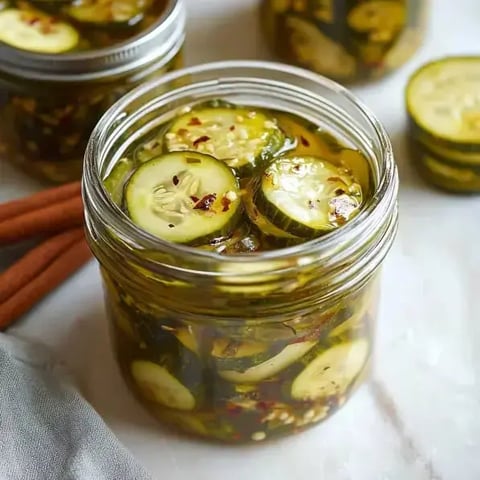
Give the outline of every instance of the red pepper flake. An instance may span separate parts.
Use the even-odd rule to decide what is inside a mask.
[[[232,202],[230,199],[225,196],[223,196],[221,202],[223,209],[222,207],[222,212],[227,212],[229,209]]]
[[[196,147],[201,143],[202,143],[206,142],[210,140],[210,137],[205,135],[198,138],[193,142],[193,146]]]
[[[168,226],[169,228],[173,228],[176,226],[173,224],[169,224]]]
[[[310,146],[310,142],[303,136],[301,134],[300,139],[300,140],[303,146],[308,147]]]
[[[191,157],[187,157],[186,159],[186,163],[189,164],[196,164],[201,163],[201,160],[196,158]]]
[[[334,193],[337,195],[342,195],[346,193],[345,190],[344,190],[340,188],[339,188],[337,189],[336,189]]]
[[[188,125],[191,126],[198,126],[202,125],[202,123],[198,117],[193,117],[189,120]]]
[[[189,197],[191,198],[190,199],[195,203],[197,203],[199,201],[199,197],[193,195]]]
[[[236,127],[237,126],[233,125],[231,126],[230,126],[229,130],[233,132],[236,128]]]
[[[299,165],[295,165],[294,167],[293,165],[293,170],[296,172],[300,171],[301,167]]]
[[[176,175],[174,175],[172,179],[173,184],[176,186],[178,185],[179,181],[178,176]]]
[[[212,194],[208,194],[203,197],[200,201],[198,201],[194,207],[195,210],[209,211],[213,203],[215,202],[216,198],[216,194],[214,193]]]

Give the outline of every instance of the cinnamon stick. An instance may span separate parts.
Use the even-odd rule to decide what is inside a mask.
[[[67,200],[81,195],[81,183],[77,181],[39,192],[18,200],[14,200],[0,205],[0,222],[19,215],[38,209],[45,207],[49,205]]]
[[[4,302],[0,304],[0,330],[4,330],[13,323],[16,319],[30,310],[38,301],[42,299],[82,266],[91,258],[91,253],[85,239],[82,238],[74,243],[55,260],[49,266],[22,288]]]
[[[31,250],[13,265],[5,271],[0,274],[0,304],[5,301],[41,273],[54,260],[74,243],[82,238],[84,234],[82,227],[74,229],[68,230],[49,238]]]
[[[33,210],[7,219],[0,223],[0,245],[5,245],[37,236],[51,233],[82,225],[83,221],[83,206],[81,196],[78,195],[67,200],[52,204],[42,208]]]

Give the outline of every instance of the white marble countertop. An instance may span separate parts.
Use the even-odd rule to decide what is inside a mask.
[[[449,53],[480,53],[480,2],[476,0],[435,0],[428,40],[415,59],[398,72],[382,82],[355,90],[384,123],[392,137],[401,176],[401,223],[398,237],[384,268],[382,305],[378,333],[376,369],[372,380],[336,415],[324,424],[301,435],[270,444],[241,447],[214,446],[186,440],[160,431],[129,395],[116,370],[108,341],[99,277],[95,263],[91,263],[36,308],[12,329],[11,333],[40,340],[51,346],[70,367],[85,395],[119,437],[152,474],[155,479],[194,480],[291,480],[480,480],[480,248],[480,197],[455,197],[431,190],[418,180],[410,165],[404,144],[403,88],[408,76],[422,61]],[[187,54],[188,64],[221,59],[246,58],[269,58],[257,29],[256,6],[259,0],[190,0]],[[0,201],[35,191],[39,186],[4,164],[0,164]],[[0,265],[15,256],[15,251],[2,251]]]

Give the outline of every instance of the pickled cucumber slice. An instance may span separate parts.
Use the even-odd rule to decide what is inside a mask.
[[[355,341],[339,344],[327,350],[322,350],[318,356],[310,363],[306,367],[295,379],[292,384],[291,390],[291,394],[294,399],[303,401],[314,400],[321,398],[345,393],[362,370],[368,357],[369,351],[369,346],[367,340],[360,339]]]
[[[76,2],[71,6],[66,9],[66,13],[78,22],[96,24],[124,24],[129,25],[134,24],[141,20],[145,11],[151,4],[151,0],[81,0]]]
[[[267,360],[244,371],[232,370],[227,370],[219,371],[219,375],[226,380],[235,383],[257,383],[273,376],[277,374],[301,358],[317,344],[313,340],[308,342],[296,343],[286,346],[281,352]]]
[[[357,214],[362,204],[362,188],[348,170],[342,167],[338,167],[329,162],[317,157],[310,156],[300,157],[277,157],[262,174],[261,187],[254,200],[257,209],[267,217],[277,227],[294,235],[302,237],[317,236],[328,232],[344,224]]]
[[[406,101],[408,112],[417,127],[436,139],[446,143],[451,149],[480,151],[480,57],[449,57],[422,66],[411,78],[406,89]]]
[[[367,33],[369,42],[382,43],[388,43],[394,40],[399,31],[405,26],[407,13],[405,5],[401,2],[388,0],[374,0],[360,3],[352,9],[347,18],[347,22],[351,28],[359,32]]]
[[[286,139],[275,119],[258,110],[240,107],[226,108],[219,107],[194,110],[179,117],[174,121],[165,137],[167,151],[176,151],[189,150],[209,154],[223,161],[241,175],[249,172],[257,166],[265,164],[284,144]]]
[[[138,226],[162,239],[178,243],[189,243],[196,242],[201,244],[211,238],[219,237],[229,234],[234,227],[241,209],[238,181],[231,170],[222,162],[210,156],[193,152],[177,152],[164,155],[143,163],[131,176],[125,188],[125,203],[130,217]]]
[[[425,150],[422,146],[418,145],[413,153],[417,163],[417,167],[426,181],[440,189],[454,193],[463,194],[478,193],[480,190],[480,166],[476,168],[468,164],[456,163],[440,157],[432,153]]]
[[[118,162],[104,181],[103,183],[105,188],[110,195],[112,199],[117,205],[121,205],[123,194],[123,187],[126,180],[132,171],[133,167],[133,161],[127,157],[124,157],[118,161]]]
[[[285,23],[290,35],[290,42],[291,54],[295,62],[305,67],[331,77],[346,80],[353,78],[357,70],[357,64],[355,58],[340,44],[335,42],[321,32],[319,28],[312,23],[292,15],[285,18]]]
[[[213,343],[211,354],[217,368],[221,370],[235,369],[236,370],[243,370],[261,362],[265,360],[268,353],[268,344],[256,341],[238,341],[226,338],[217,338]]]
[[[258,186],[254,185],[258,182],[252,182],[252,185],[247,189],[247,193],[243,198],[245,209],[248,216],[251,222],[258,227],[259,230],[265,235],[274,237],[285,240],[296,240],[301,241],[300,237],[294,235],[279,228],[261,213],[255,205],[253,200],[256,194],[254,193],[258,190]]]
[[[71,50],[75,48],[79,42],[80,38],[78,32],[70,25],[66,23],[57,21],[53,18],[43,13],[34,10],[30,11],[24,11],[12,8],[0,11],[0,41],[5,43],[13,47],[38,53],[55,54],[63,53]]]
[[[155,363],[144,360],[137,360],[131,363],[131,373],[133,378],[147,399],[171,408],[188,411],[195,409],[195,399],[190,391],[163,367]]]

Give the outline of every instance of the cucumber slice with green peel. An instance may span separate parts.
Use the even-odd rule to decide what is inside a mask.
[[[75,28],[67,23],[61,22],[41,12],[34,10],[22,10],[13,8],[0,11],[0,41],[13,47],[37,53],[54,54],[64,53],[73,50],[78,44],[80,40],[79,34]]]
[[[133,222],[148,232],[165,240],[177,243],[205,243],[211,239],[228,235],[235,226],[241,212],[241,205],[238,181],[232,171],[222,162],[210,156],[193,152],[174,152],[156,158],[144,163],[133,173],[125,187],[125,204],[129,215]]]
[[[480,57],[450,57],[429,63],[418,70],[410,79],[406,91],[406,101],[408,113],[416,126],[434,138],[439,142],[458,150],[480,150]]]
[[[247,190],[247,194],[243,196],[243,201],[246,212],[250,220],[264,235],[292,241],[300,241],[302,239],[288,232],[283,230],[275,225],[265,216],[261,213],[254,203],[255,192],[259,189],[259,182],[252,182]]]
[[[292,384],[291,390],[291,394],[294,399],[302,401],[316,400],[322,398],[341,394],[345,393],[357,377],[361,372],[367,361],[369,353],[369,342],[363,338],[355,341],[338,344],[326,350],[322,350],[305,368],[295,379]]]
[[[411,118],[408,127],[409,140],[413,143],[420,145],[425,149],[440,157],[448,159],[456,163],[468,164],[472,166],[480,166],[480,149],[475,149],[475,145],[471,145],[468,149],[466,145],[455,144],[443,142],[428,134],[415,125]]]
[[[211,355],[217,358],[238,358],[255,355],[260,353],[264,353],[267,349],[267,344],[259,342],[236,341],[225,338],[218,338],[213,343]]]
[[[149,400],[177,410],[189,411],[195,409],[195,399],[190,391],[163,367],[150,361],[142,360],[137,360],[132,362],[131,367],[131,373],[134,380],[141,390],[143,395]]]
[[[241,175],[249,173],[258,166],[265,165],[283,146],[286,139],[276,120],[261,111],[242,107],[230,108],[223,108],[205,108],[191,111],[178,117],[172,124],[165,136],[165,146],[168,151],[174,151],[189,150],[209,154],[223,161]]]
[[[123,188],[128,177],[133,170],[133,161],[126,157],[119,160],[103,183],[105,188],[108,192],[115,203],[120,206],[123,198]]]
[[[268,358],[268,344],[254,341],[238,341],[225,338],[217,338],[213,343],[211,354],[217,369],[222,370],[227,370],[232,369],[242,371],[264,361]]]
[[[138,23],[143,17],[145,11],[150,7],[151,1],[139,0],[81,0],[66,8],[66,14],[76,21],[83,23],[101,25],[108,25],[108,24],[129,26]]]
[[[340,167],[320,158],[311,156],[303,157],[282,157],[275,159],[265,171],[262,176],[260,189],[256,193],[254,202],[258,210],[272,223],[277,227],[299,237],[313,237],[321,235],[341,226],[355,216],[359,211],[363,201],[362,187],[347,169]]]
[[[480,190],[480,171],[467,166],[449,164],[445,162],[440,158],[428,152],[419,152],[420,162],[419,168],[423,171],[424,177],[430,182],[438,187],[448,191],[459,193],[478,193]]]
[[[222,370],[218,372],[221,378],[234,383],[257,383],[274,376],[298,360],[302,357],[318,343],[310,340],[309,342],[295,343],[287,346],[276,355],[259,364],[249,368],[244,371],[230,370]]]

